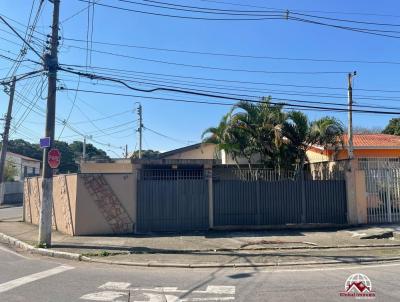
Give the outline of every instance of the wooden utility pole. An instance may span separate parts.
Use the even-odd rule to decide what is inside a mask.
[[[4,174],[6,163],[6,157],[8,145],[9,132],[12,116],[12,112],[13,102],[15,90],[16,77],[14,76],[11,83],[9,101],[7,114],[5,119],[5,123],[3,136],[1,152],[0,159],[0,206],[4,201]]]
[[[350,160],[354,158],[353,152],[354,148],[353,143],[353,125],[352,116],[353,96],[352,80],[356,73],[356,72],[352,73],[349,73],[348,76],[348,159],[351,159]]]
[[[38,241],[39,245],[51,246],[52,209],[53,207],[53,171],[48,162],[48,153],[54,143],[55,122],[56,100],[57,80],[58,60],[59,18],[60,0],[52,0],[53,6],[53,13],[52,28],[50,53],[45,55],[44,64],[45,69],[48,71],[48,86],[47,107],[46,120],[45,137],[50,137],[50,147],[43,150],[43,167],[42,190],[39,226],[39,236]]]

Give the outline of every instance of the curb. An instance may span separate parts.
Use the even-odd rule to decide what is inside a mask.
[[[400,261],[400,257],[391,257],[376,259],[363,259],[359,258],[352,261],[344,263],[339,261],[323,261],[287,262],[279,262],[275,263],[271,262],[261,263],[201,263],[197,264],[173,263],[147,262],[140,262],[118,261],[94,259],[80,254],[51,250],[52,249],[37,248],[29,244],[0,232],[0,241],[14,247],[16,247],[34,254],[51,257],[77,261],[82,261],[94,263],[143,267],[188,268],[230,268],[253,267],[278,267],[291,266],[314,265],[343,264],[379,263],[381,262]]]
[[[0,241],[5,243],[9,245],[9,246],[13,246],[29,252],[33,254],[38,254],[44,256],[59,258],[61,258],[71,260],[80,261],[82,256],[80,254],[50,250],[52,249],[37,248],[29,244],[15,238],[7,235],[3,233],[0,233]]]
[[[400,261],[400,257],[392,257],[377,259],[359,259],[349,262],[344,263],[339,261],[324,261],[320,262],[316,261],[296,262],[289,262],[275,263],[271,262],[263,263],[205,263],[194,264],[174,263],[143,262],[132,262],[120,261],[102,260],[89,258],[83,256],[81,259],[82,261],[105,264],[118,265],[128,266],[143,267],[154,267],[177,268],[234,268],[257,267],[279,267],[298,266],[321,265],[344,264],[351,264],[374,263],[382,263],[392,261]]]

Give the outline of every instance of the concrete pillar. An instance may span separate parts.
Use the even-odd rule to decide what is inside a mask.
[[[213,181],[212,170],[212,166],[205,166],[204,168],[205,174],[206,180],[207,178],[208,188],[208,203],[209,229],[210,229],[214,228],[214,209],[213,190]]]
[[[366,196],[365,175],[364,171],[358,170],[358,162],[355,158],[349,162],[349,168],[345,175],[346,184],[347,202],[347,220],[348,224],[356,225],[361,224],[367,223],[367,205]]]
[[[132,167],[132,176],[133,192],[133,196],[134,212],[132,218],[133,216],[134,228],[134,232],[137,233],[138,210],[138,181],[140,176],[139,174],[141,169],[141,165],[139,164],[133,164]]]

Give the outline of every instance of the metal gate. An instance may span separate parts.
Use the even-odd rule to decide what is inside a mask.
[[[171,170],[142,170],[138,176],[137,213],[137,232],[151,232],[182,231],[199,230],[208,229],[208,190],[207,181],[204,176],[203,170]]]
[[[347,222],[346,215],[347,209],[345,179],[327,180],[315,180],[296,178],[293,173],[275,173],[268,170],[250,171],[246,170],[238,172],[233,170],[230,176],[228,170],[224,169],[223,173],[216,171],[213,183],[214,205],[214,226],[277,225],[308,223],[326,223],[343,224]]]
[[[368,223],[385,223],[400,222],[400,163],[399,159],[379,158],[364,158],[359,160],[359,169],[364,171],[365,175],[365,181],[367,196],[367,215]]]

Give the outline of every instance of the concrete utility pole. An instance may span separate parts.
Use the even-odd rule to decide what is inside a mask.
[[[137,110],[139,118],[139,126],[138,130],[139,136],[139,153],[138,155],[139,159],[142,158],[142,135],[143,129],[142,112],[142,107],[140,103]]]
[[[50,137],[50,148],[45,148],[43,152],[43,167],[42,190],[40,215],[39,226],[39,236],[38,241],[39,245],[51,246],[51,240],[52,215],[53,195],[53,171],[48,162],[48,153],[54,143],[55,121],[57,80],[58,60],[59,19],[60,0],[52,0],[53,6],[53,15],[51,41],[50,54],[45,54],[44,62],[45,68],[48,72],[48,88],[47,107],[46,120],[45,137]]]
[[[82,161],[85,162],[86,162],[87,155],[86,155],[87,139],[92,139],[92,135],[84,135],[83,145],[82,156]]]
[[[353,91],[352,84],[353,75],[354,77],[356,74],[356,72],[352,73],[349,73],[348,76],[348,159],[352,160],[354,156],[353,153],[354,148],[353,143],[353,129],[352,114],[353,96],[352,89]]]
[[[84,137],[83,143],[82,158],[83,162],[86,162],[86,134]]]
[[[128,146],[126,143],[125,148],[125,158],[128,158]]]
[[[7,114],[5,119],[5,123],[3,136],[1,153],[0,160],[0,206],[4,201],[4,173],[6,162],[6,157],[8,145],[8,140],[9,132],[12,116],[11,117],[12,113],[13,102],[15,90],[16,77],[14,76],[11,83],[9,101]]]

